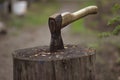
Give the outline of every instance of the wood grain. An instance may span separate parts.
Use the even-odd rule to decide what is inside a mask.
[[[86,16],[90,14],[96,14],[98,10],[97,6],[89,6],[85,8],[84,8],[73,13],[67,12],[61,14],[62,16],[62,28],[71,23],[77,20]]]
[[[82,48],[78,46],[71,45],[70,47],[68,44],[67,49],[57,52],[54,54],[46,54],[49,53],[48,49],[45,47],[38,47],[26,49],[19,50],[14,52],[13,56],[13,60],[14,80],[95,80],[95,51],[91,49],[87,48]],[[37,54],[40,54],[37,56],[33,56]],[[46,55],[47,56],[42,56],[42,55]],[[32,56],[34,57],[29,57]]]

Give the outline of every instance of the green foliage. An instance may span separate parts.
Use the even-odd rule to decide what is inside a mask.
[[[108,25],[111,25],[116,23],[120,23],[120,16],[118,15],[119,13],[120,8],[120,4],[115,4],[112,9],[113,15],[114,15],[116,16],[108,21]],[[118,24],[119,25],[115,26],[114,30],[110,32],[104,32],[100,34],[99,33],[99,37],[108,37],[112,35],[118,35],[120,32],[120,25]]]
[[[113,13],[117,13],[120,9],[120,4],[117,3],[113,6],[112,11]]]
[[[120,10],[120,4],[117,3],[113,6],[112,11],[113,12],[113,15],[116,15],[114,18],[113,18],[110,21],[108,21],[108,25],[110,25],[116,23],[116,22],[120,22],[120,16],[118,14],[119,14],[119,10]],[[120,25],[115,26],[114,30],[111,33],[114,35],[118,35],[120,33]],[[116,13],[118,13],[116,14]],[[118,15],[118,16],[117,15]]]
[[[97,35],[101,38],[106,37],[108,37],[112,35],[118,35],[120,32],[120,25],[116,26],[114,30],[111,32],[104,32]]]
[[[115,24],[113,23],[120,22],[120,16],[117,16],[108,21],[108,25]]]
[[[106,37],[108,37],[112,35],[111,32],[104,32],[97,35],[101,38]]]
[[[116,27],[112,32],[113,35],[118,35],[120,32],[120,25],[116,26]]]

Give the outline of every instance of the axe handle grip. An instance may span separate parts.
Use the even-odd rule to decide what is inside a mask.
[[[73,13],[66,12],[61,14],[62,16],[62,28],[71,23],[77,20],[90,14],[96,14],[98,10],[97,6],[89,6]]]

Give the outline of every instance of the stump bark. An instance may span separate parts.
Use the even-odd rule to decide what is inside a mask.
[[[95,80],[95,49],[83,48],[79,46],[73,45],[67,45],[64,50],[58,51],[54,53],[50,53],[49,50],[50,49],[46,46],[42,47],[38,47],[25,49],[18,50],[13,53],[13,70],[14,80]]]

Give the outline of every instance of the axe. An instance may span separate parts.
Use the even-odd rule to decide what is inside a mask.
[[[61,14],[55,14],[49,17],[49,22],[48,20],[49,26],[49,27],[51,35],[50,50],[50,52],[56,52],[56,51],[64,49],[63,41],[62,38],[61,33],[61,29],[68,25],[69,24],[77,20],[86,16],[90,14],[95,14],[99,11],[98,10],[97,6],[89,6],[85,8],[84,8],[73,13],[67,12],[65,12]]]

